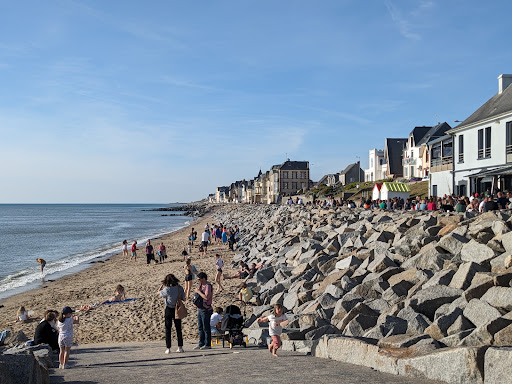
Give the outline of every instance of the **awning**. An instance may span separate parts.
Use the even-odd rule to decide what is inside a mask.
[[[500,167],[492,169],[488,170],[490,169],[483,170],[479,172],[468,176],[468,177],[473,178],[481,178],[495,176],[499,176],[512,175],[512,165],[508,165],[506,166]]]
[[[382,184],[386,187],[386,188],[388,191],[397,192],[410,192],[410,190],[407,184],[403,183],[393,182],[386,182]]]

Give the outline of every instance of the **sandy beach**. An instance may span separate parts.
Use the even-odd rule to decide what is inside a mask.
[[[35,328],[47,309],[55,309],[59,311],[66,305],[78,311],[83,305],[90,305],[103,302],[112,296],[116,285],[120,284],[125,287],[127,298],[136,298],[135,301],[105,305],[99,305],[87,311],[79,311],[80,323],[75,329],[80,344],[104,342],[153,341],[161,340],[164,348],[165,333],[164,324],[164,300],[157,295],[157,291],[165,274],[174,273],[184,287],[184,264],[181,252],[188,242],[187,238],[193,226],[200,237],[206,223],[212,224],[211,216],[207,215],[189,226],[152,241],[155,250],[162,241],[166,247],[168,256],[164,263],[146,265],[145,244],[139,244],[137,262],[130,261],[130,257],[124,257],[120,252],[104,262],[96,263],[84,271],[61,278],[52,282],[46,282],[42,288],[32,290],[4,299],[0,301],[0,330],[9,329],[13,332],[23,331],[29,339],[33,338]],[[224,290],[219,294],[217,285],[213,283],[215,275],[215,253],[220,253],[225,263],[224,272],[230,274],[235,271],[231,266],[231,260],[234,253],[220,243],[211,243],[207,255],[201,257],[198,248],[199,242],[195,240],[191,255],[193,263],[198,270],[206,272],[214,288],[213,306],[223,307],[234,302],[237,298],[239,279],[223,280]],[[183,338],[188,341],[197,340],[196,309],[189,300],[186,304],[190,315],[183,321]],[[15,322],[17,309],[22,305],[29,311],[34,311],[34,319],[27,322]],[[193,280],[193,290],[197,285],[197,280]],[[176,339],[173,329],[173,346]],[[246,311],[250,314],[250,306]]]

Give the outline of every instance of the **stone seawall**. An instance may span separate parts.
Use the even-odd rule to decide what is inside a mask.
[[[510,382],[512,366],[502,362],[510,360],[512,341],[512,255],[512,213],[508,211],[457,214],[453,213],[402,211],[396,212],[343,208],[329,209],[307,206],[269,206],[238,205],[222,207],[214,215],[215,220],[230,226],[239,225],[241,232],[233,262],[265,263],[247,282],[258,295],[258,304],[247,322],[245,331],[250,343],[264,345],[269,332],[254,320],[259,316],[268,314],[275,303],[284,304],[291,321],[283,337],[283,347],[345,362],[367,366],[383,372],[441,380],[451,383],[497,383]]]

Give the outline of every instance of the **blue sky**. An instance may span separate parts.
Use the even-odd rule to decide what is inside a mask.
[[[312,180],[318,180],[324,174],[338,172],[360,158],[364,169],[368,164],[368,149],[383,148],[385,137],[406,137],[413,127],[464,119],[498,91],[498,75],[512,72],[512,61],[507,16],[512,10],[511,1],[328,0],[316,1],[63,1],[0,2],[0,156],[1,172],[0,203],[70,203],[151,202],[162,203],[197,200],[236,180],[249,179],[286,159],[310,161]]]

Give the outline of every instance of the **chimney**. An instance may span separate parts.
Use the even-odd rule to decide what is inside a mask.
[[[510,74],[503,74],[498,77],[499,85],[499,94],[502,94],[505,89],[512,83],[512,75]]]

